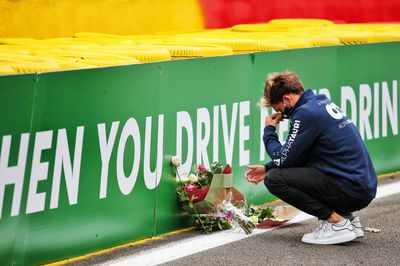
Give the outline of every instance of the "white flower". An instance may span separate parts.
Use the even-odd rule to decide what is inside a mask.
[[[192,184],[197,182],[198,181],[198,177],[196,175],[192,174],[190,174],[188,178],[190,182],[191,184],[192,182]]]
[[[180,181],[184,183],[189,183],[190,180],[189,179],[188,175],[184,173],[185,174],[180,174],[179,177]]]
[[[171,159],[171,164],[176,167],[178,167],[180,164],[180,158],[177,156],[172,156]]]
[[[253,216],[249,217],[251,221],[254,225],[257,225],[258,223],[258,217],[256,216]]]

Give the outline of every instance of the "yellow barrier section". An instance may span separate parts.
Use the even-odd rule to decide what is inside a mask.
[[[50,38],[41,40],[30,38],[0,38],[0,74],[23,73],[69,69],[108,66],[112,65],[133,64],[159,61],[212,56],[220,56],[245,53],[335,45],[347,45],[377,42],[400,41],[400,24],[335,24],[329,20],[307,19],[281,19],[262,24],[237,25],[231,28],[215,30],[200,30],[195,32],[181,31],[165,31],[161,34],[143,35],[123,35],[89,32],[78,32],[67,38]]]
[[[198,0],[76,0],[0,0],[0,37],[29,37],[41,39],[47,38],[71,36],[76,32],[91,31],[118,34],[151,34],[162,31],[181,30],[197,30],[204,29],[203,15]]]

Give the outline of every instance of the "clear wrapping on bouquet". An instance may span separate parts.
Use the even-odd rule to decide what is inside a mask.
[[[246,234],[251,234],[254,228],[256,227],[249,217],[246,216],[241,210],[234,206],[231,202],[232,193],[230,192],[222,202],[222,203],[217,206],[217,209],[220,214],[225,215],[225,218],[230,221],[235,225],[239,226],[244,230]]]
[[[245,201],[245,196],[232,186],[233,176],[232,174],[214,174],[210,187],[206,188],[205,196],[199,198],[193,202],[192,206],[183,206],[182,208],[187,212],[192,214],[197,213],[202,214],[206,214],[215,213],[218,205],[222,203],[229,193],[233,205],[234,204],[238,204]],[[201,192],[205,189],[197,189],[196,192]],[[189,197],[193,196],[189,192]]]

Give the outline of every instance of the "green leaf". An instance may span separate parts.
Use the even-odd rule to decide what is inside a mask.
[[[232,228],[231,227],[231,223],[225,220],[225,218],[218,218],[214,217],[210,214],[198,214],[197,216],[196,214],[194,225],[198,227],[200,229],[206,234],[208,234],[214,231],[224,230]]]
[[[221,225],[219,220],[218,219],[217,224],[217,225],[220,230],[224,230],[223,229]]]

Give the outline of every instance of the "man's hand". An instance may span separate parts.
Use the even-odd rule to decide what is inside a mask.
[[[280,113],[277,113],[270,115],[266,117],[265,122],[265,126],[267,126],[271,125],[276,127],[276,125],[280,123],[282,121],[283,121],[282,115]]]
[[[250,169],[245,173],[245,175],[246,179],[250,182],[257,184],[265,179],[266,175],[266,170],[264,166],[262,165],[249,165],[246,167]]]

